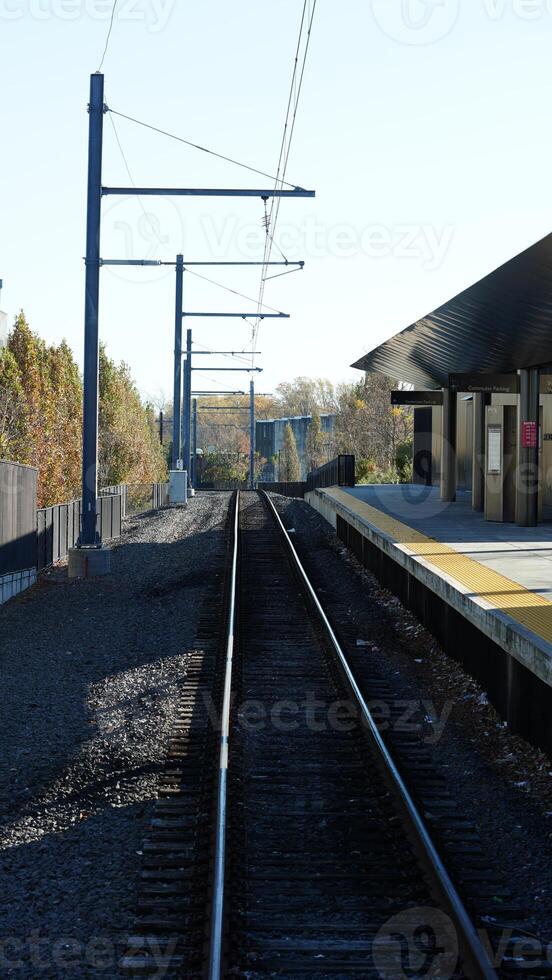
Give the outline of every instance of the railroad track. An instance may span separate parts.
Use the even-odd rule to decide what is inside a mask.
[[[339,642],[270,499],[264,494],[236,494],[229,518],[227,576],[214,585],[204,611],[173,743],[145,856],[139,917],[122,965],[133,974],[155,973],[159,976],[266,977],[281,975],[295,978],[384,977],[486,978],[515,975],[538,976],[504,956],[498,973],[470,915],[432,841],[431,834],[384,743]],[[452,816],[449,842],[469,865],[474,852],[473,838]]]

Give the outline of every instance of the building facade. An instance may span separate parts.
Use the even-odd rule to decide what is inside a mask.
[[[261,480],[271,482],[280,480],[279,458],[284,446],[284,439],[286,424],[290,425],[295,438],[301,471],[301,479],[305,479],[309,468],[307,454],[307,435],[312,416],[289,417],[267,420],[257,420],[256,425],[256,449],[260,456],[266,461],[261,474]],[[335,415],[325,414],[320,416],[325,460],[332,458],[334,447]]]
[[[443,502],[454,502],[457,490],[471,491],[473,509],[484,513],[487,520],[531,526],[552,518],[552,332],[549,325],[552,306],[552,235],[549,235],[361,358],[354,366],[365,371],[376,371],[413,386],[414,390],[393,392],[394,404],[415,406],[414,482],[439,485]]]

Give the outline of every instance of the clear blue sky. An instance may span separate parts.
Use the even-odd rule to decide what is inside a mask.
[[[267,283],[266,302],[293,315],[291,320],[261,327],[262,390],[300,374],[328,376],[334,380],[357,376],[347,367],[354,359],[551,230],[552,0],[319,0],[288,174],[291,180],[317,190],[316,200],[283,203],[276,237],[290,259],[306,259],[306,271]],[[88,76],[97,68],[107,30],[108,0],[0,0],[0,275],[5,284],[1,303],[11,318],[23,306],[34,329],[51,342],[66,337],[81,360]],[[104,70],[108,105],[271,172],[276,165],[302,0],[202,0],[120,0]],[[261,201],[146,199],[147,224],[137,201],[108,199],[104,208],[102,255],[171,258],[181,249],[189,259],[256,257],[261,254]],[[102,272],[101,333],[114,357],[127,359],[143,392],[171,391],[174,295],[172,272]],[[117,127],[135,182],[146,184],[253,186],[263,180],[120,120]],[[249,329],[238,320],[194,322],[196,337],[212,347],[244,347]],[[189,309],[236,309],[245,302],[187,276],[185,306]],[[106,117],[104,182],[129,183]],[[258,286],[257,270],[217,272],[223,282],[254,297]]]

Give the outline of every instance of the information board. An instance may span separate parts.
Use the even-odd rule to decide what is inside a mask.
[[[515,394],[519,392],[519,376],[514,373],[509,374],[449,374],[449,386],[451,390],[469,393],[500,394]]]
[[[532,449],[537,448],[537,441],[538,437],[537,430],[537,423],[530,421],[523,421],[521,424],[521,444],[523,449]]]
[[[487,464],[487,473],[500,475],[502,469],[502,429],[500,425],[490,425],[488,429]]]
[[[410,390],[398,390],[391,392],[391,404],[394,406],[442,406],[443,402],[443,394],[441,390],[412,391]]]

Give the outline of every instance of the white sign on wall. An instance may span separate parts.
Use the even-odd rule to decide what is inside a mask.
[[[487,470],[489,474],[500,474],[502,470],[502,431],[501,426],[497,425],[488,427],[488,440],[487,463]]]

